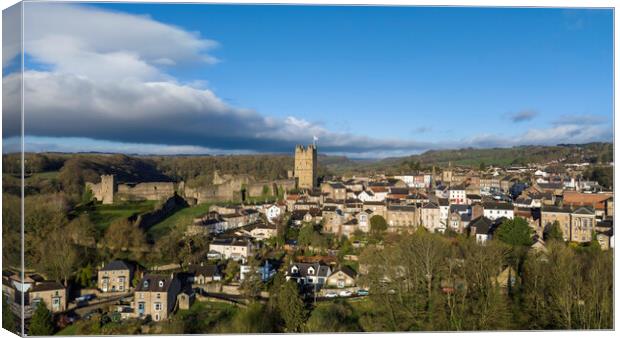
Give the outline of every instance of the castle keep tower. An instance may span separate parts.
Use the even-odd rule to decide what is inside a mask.
[[[114,175],[102,175],[101,178],[100,193],[103,204],[113,204],[114,200],[114,194],[116,191],[116,184]]]
[[[311,189],[317,186],[317,149],[315,145],[310,145],[306,148],[298,144],[295,149],[295,160],[294,175],[298,180],[298,188],[307,189]]]

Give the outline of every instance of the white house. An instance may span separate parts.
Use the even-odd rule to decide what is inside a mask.
[[[449,190],[449,198],[450,204],[465,204],[467,200],[465,188],[461,187],[451,187]]]
[[[289,266],[286,272],[286,280],[294,280],[298,283],[303,285],[308,284],[317,286],[321,286],[325,284],[327,279],[331,273],[331,268],[327,265],[320,263],[294,263]]]
[[[491,202],[483,203],[483,216],[491,220],[494,220],[503,217],[510,219],[514,219],[514,207],[511,203]]]
[[[283,208],[275,204],[270,206],[265,209],[265,214],[269,222],[272,223],[281,216],[283,212]]]

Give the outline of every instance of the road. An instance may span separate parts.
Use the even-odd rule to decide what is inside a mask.
[[[90,302],[86,305],[81,307],[72,307],[66,310],[64,313],[68,313],[73,312],[81,317],[90,312],[94,310],[103,308],[115,303],[121,299],[132,294],[130,293],[124,293],[126,294],[117,295],[110,297],[102,298],[98,298]]]

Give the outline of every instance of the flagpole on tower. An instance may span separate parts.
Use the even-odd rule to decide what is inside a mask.
[[[317,136],[313,136],[313,145],[316,149],[317,141],[318,143],[318,138]]]

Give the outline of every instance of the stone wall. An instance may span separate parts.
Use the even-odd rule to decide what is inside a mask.
[[[146,183],[128,184],[118,184],[117,189],[116,196],[121,200],[159,200],[171,197],[175,194],[175,184],[172,182],[144,182]]]

